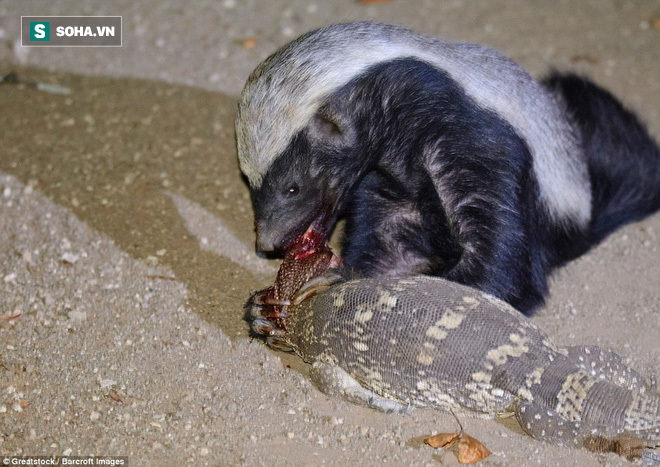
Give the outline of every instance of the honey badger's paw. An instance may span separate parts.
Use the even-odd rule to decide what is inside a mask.
[[[255,336],[265,338],[267,344],[274,349],[288,352],[292,351],[291,347],[287,345],[283,337],[285,333],[282,321],[286,318],[289,301],[274,298],[274,287],[270,287],[253,293],[249,298],[244,307],[245,311],[245,319],[249,322],[252,334]]]

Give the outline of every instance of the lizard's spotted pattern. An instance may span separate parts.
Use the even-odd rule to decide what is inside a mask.
[[[507,304],[479,291],[442,279],[421,276],[410,278],[380,278],[355,280],[331,285],[310,298],[290,307],[283,322],[285,343],[312,365],[312,378],[320,390],[386,411],[408,411],[415,407],[434,407],[488,418],[510,414],[515,415],[524,431],[533,437],[562,445],[582,446],[599,451],[614,451],[631,458],[640,456],[644,450],[651,452],[660,443],[660,398],[655,389],[645,385],[641,375],[625,365],[617,354],[595,347],[578,346],[566,348],[557,347],[538,327]]]

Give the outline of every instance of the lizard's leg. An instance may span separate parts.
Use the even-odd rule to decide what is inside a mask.
[[[282,325],[282,320],[286,318],[289,302],[288,300],[278,300],[273,297],[274,291],[274,287],[270,287],[263,290],[253,293],[244,307],[245,313],[245,319],[250,323],[250,327],[253,335],[265,337],[267,344],[274,349],[286,352],[292,352],[293,350],[286,342],[284,338],[285,331]]]
[[[524,432],[533,438],[556,444],[576,447],[580,445],[580,440],[583,435],[581,422],[577,421],[570,421],[565,419],[555,411],[534,402],[520,401],[515,408],[515,415]]]
[[[623,434],[612,436],[607,436],[604,429],[589,427],[578,421],[567,420],[554,411],[534,402],[518,402],[515,411],[515,415],[523,430],[530,436],[536,439],[559,445],[575,447],[583,447],[593,452],[613,452],[623,456],[630,460],[646,456],[654,452],[655,442],[643,439],[630,434]]]
[[[567,348],[568,352],[568,358],[572,361],[580,362],[585,370],[601,374],[609,381],[620,386],[643,393],[652,388],[652,383],[646,384],[643,377],[636,371],[625,364],[620,356],[611,350],[603,349],[597,346],[573,346]]]
[[[644,465],[652,466],[656,466],[660,465],[660,444],[628,434],[623,434],[610,438],[599,436],[588,437],[582,444],[585,448],[593,452],[613,452],[626,458],[631,461],[642,457]]]
[[[356,404],[374,408],[387,413],[408,413],[413,410],[413,406],[404,402],[378,395],[374,392],[364,387],[348,373],[337,365],[330,363],[317,361],[312,364],[310,374],[310,378],[317,387],[323,392],[331,396],[342,398]]]

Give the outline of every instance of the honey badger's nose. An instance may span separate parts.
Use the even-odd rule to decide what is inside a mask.
[[[256,232],[257,236],[256,241],[256,247],[258,251],[265,252],[272,252],[276,251],[279,247],[279,240],[274,229],[266,229],[257,225]]]
[[[267,253],[276,251],[275,245],[271,242],[265,241],[262,239],[257,238],[256,247],[258,251]]]

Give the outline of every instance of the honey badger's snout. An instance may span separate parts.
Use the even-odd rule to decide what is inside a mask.
[[[256,249],[261,252],[268,253],[283,253],[292,242],[304,232],[304,229],[297,225],[292,225],[284,219],[276,218],[272,215],[262,220],[258,220],[255,224],[256,238]]]
[[[263,229],[259,229],[257,226],[256,233],[256,249],[261,252],[269,253],[277,251],[281,248],[281,244],[279,240],[275,235],[274,232]]]
[[[256,240],[256,247],[258,251],[269,253],[285,253],[298,241],[305,235],[310,236],[314,236],[314,241],[322,245],[327,239],[329,212],[323,208],[318,213],[314,210],[310,210],[307,216],[302,219],[294,217],[277,217],[272,213],[263,219],[259,219],[255,222]]]

